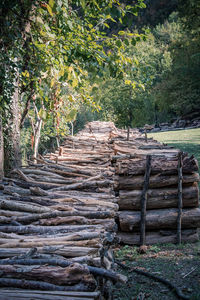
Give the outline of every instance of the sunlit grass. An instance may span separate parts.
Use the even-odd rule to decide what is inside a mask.
[[[189,155],[194,155],[195,157],[198,161],[200,167],[200,127],[195,129],[181,130],[164,132],[150,133],[148,133],[148,137],[152,137],[157,140],[180,149],[185,152],[188,152]]]

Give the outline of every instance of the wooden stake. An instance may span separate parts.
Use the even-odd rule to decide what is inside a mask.
[[[177,226],[177,243],[180,244],[181,244],[181,230],[182,212],[182,205],[183,207],[182,200],[182,183],[183,179],[182,172],[182,152],[179,152],[178,159],[178,209]]]
[[[147,137],[147,133],[146,128],[144,133],[145,135],[145,141],[147,144],[148,140]]]
[[[141,199],[141,213],[140,230],[140,246],[145,245],[145,239],[146,241],[145,232],[146,214],[146,213],[147,193],[149,185],[149,181],[151,169],[151,155],[147,155],[146,160],[146,169],[145,173],[144,182]]]
[[[128,126],[127,133],[127,141],[129,141],[130,133],[130,126]]]

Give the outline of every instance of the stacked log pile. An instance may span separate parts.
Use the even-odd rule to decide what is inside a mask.
[[[108,300],[109,284],[117,281],[126,282],[125,277],[112,271],[113,263],[113,256],[111,246],[114,242],[117,228],[115,219],[118,208],[117,200],[113,191],[113,181],[114,169],[111,164],[111,158],[113,151],[108,143],[109,136],[115,129],[112,124],[94,124],[93,129],[90,124],[77,136],[66,138],[65,144],[55,153],[48,154],[44,157],[38,157],[36,165],[31,162],[29,166],[14,170],[9,178],[4,178],[4,183],[1,187],[3,190],[0,196],[0,223],[1,227],[0,264],[0,271],[2,275],[0,279],[0,286],[4,288],[0,293],[4,299],[99,299],[100,291]],[[19,290],[5,290],[6,287],[11,287]]]
[[[177,239],[176,228],[177,230],[178,206],[178,185],[179,181],[178,172],[178,162],[179,150],[173,148],[150,139],[146,140],[143,136],[139,136],[132,140],[127,141],[123,140],[115,141],[113,146],[115,154],[113,160],[115,167],[115,190],[119,197],[118,203],[119,205],[118,219],[119,225],[119,231],[118,235],[121,241],[125,244],[141,244],[141,236],[140,232],[141,220],[141,200],[143,192],[144,181],[144,177],[146,169],[146,160],[147,156],[151,156],[151,167],[150,176],[146,193],[147,198],[145,223],[146,229],[146,244],[163,243],[176,243]],[[182,241],[190,242],[194,242],[198,240],[197,227],[200,227],[199,193],[198,184],[199,179],[198,168],[198,163],[194,157],[189,157],[184,152],[183,157],[183,164],[182,193],[183,207],[181,220],[182,224]]]
[[[147,189],[146,243],[151,244],[159,242],[176,242],[177,203],[178,193],[178,175],[177,170],[178,150],[162,145],[155,141],[146,139],[136,130],[117,130],[113,123],[105,122],[90,122],[85,128],[74,137],[67,137],[64,144],[54,153],[37,157],[34,162],[29,162],[29,166],[13,170],[9,178],[5,178],[0,187],[0,244],[0,270],[1,274],[0,283],[0,299],[98,299],[103,295],[109,300],[109,295],[111,282],[126,282],[125,277],[112,271],[114,265],[113,260],[112,246],[117,240],[116,233],[122,242],[128,244],[139,244],[140,240],[139,230],[141,217],[141,200],[144,184],[144,175],[146,171],[146,157],[151,154],[151,170],[148,191]],[[200,224],[200,211],[198,207],[198,166],[195,159],[184,154],[183,161],[183,182],[182,241],[197,241],[196,229]],[[120,230],[117,234],[117,223]]]

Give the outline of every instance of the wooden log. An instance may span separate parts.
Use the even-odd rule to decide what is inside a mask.
[[[39,214],[33,214],[26,216],[20,216],[13,219],[22,224],[27,224],[38,221],[39,220],[52,218],[56,218],[58,217],[63,218],[75,216],[84,217],[86,217],[90,219],[105,219],[110,218],[115,216],[114,212],[102,211],[104,212],[99,211],[95,212],[91,212],[89,211],[87,212],[74,209],[70,211],[53,211],[45,213]],[[68,220],[62,220],[66,223],[69,223]],[[42,221],[41,223],[44,222],[46,221]],[[88,223],[90,222],[89,220]]]
[[[1,182],[4,176],[4,142],[3,133],[2,118],[0,114],[0,180]]]
[[[147,245],[158,244],[172,243],[176,243],[177,239],[177,236],[176,231],[169,231],[165,230],[161,231],[162,230],[155,232],[146,232],[146,243]],[[128,245],[139,245],[140,243],[140,233],[138,232],[131,233],[123,232],[118,232],[117,236],[120,240],[121,243]],[[199,239],[198,233],[196,229],[184,229],[186,230],[182,230],[181,237],[183,242],[194,243],[198,241]]]
[[[147,209],[164,208],[177,207],[178,192],[177,188],[167,187],[169,188],[149,189],[147,194],[148,196]],[[120,210],[140,210],[140,199],[142,191],[140,190],[135,190],[131,191],[127,190],[120,190],[119,195],[118,202]],[[199,190],[198,185],[199,184],[195,183],[187,187],[183,187],[183,207],[199,207],[199,200],[198,202],[199,195]]]
[[[89,287],[89,290],[94,290],[96,286],[96,283],[93,276],[90,273],[87,267],[77,263],[71,264],[66,267],[43,265],[37,266],[39,265],[27,266],[29,265],[24,266],[20,265],[10,265],[8,260],[8,265],[0,265],[0,270],[2,277],[6,278],[7,277],[11,277],[20,279],[37,280],[54,284],[59,285],[72,285],[80,283]]]
[[[81,182],[76,184],[66,185],[59,187],[51,189],[51,191],[55,192],[58,191],[77,190],[75,189],[90,189],[100,187],[106,187],[112,184],[112,181],[110,180],[103,180],[99,181],[91,181]]]
[[[10,195],[9,200],[16,200],[22,202],[28,203],[28,202],[32,204],[38,204],[42,206],[51,206],[56,204],[57,202],[52,200],[48,198],[44,199],[46,198],[31,196],[11,196]]]
[[[171,209],[148,210],[146,216],[146,226],[147,230],[157,229],[176,228],[177,226],[177,220],[178,210],[174,208],[170,208]],[[140,211],[122,211],[118,213],[119,217],[120,229],[123,231],[133,231],[138,230],[140,223]],[[182,214],[182,228],[195,228],[200,226],[200,208],[189,208],[187,209],[183,209]]]
[[[22,168],[23,173],[26,174],[32,174],[44,176],[46,177],[44,178],[48,177],[60,179],[63,179],[64,177],[55,173],[54,171],[50,169],[46,170],[41,169],[37,168],[37,164],[36,166],[35,164],[36,168]],[[41,166],[45,169],[45,166],[44,168],[42,164]]]
[[[79,200],[78,198],[76,202],[75,199],[72,201],[74,206],[75,205],[77,204],[80,205],[95,206],[102,206],[106,208],[111,208],[115,211],[117,211],[119,207],[118,208],[118,204],[112,202],[99,200],[93,199],[89,199],[79,198]],[[69,203],[68,200],[70,199],[68,199],[64,198],[66,199],[61,199],[60,201],[61,203],[65,203],[65,202]],[[56,206],[53,207],[56,208]]]
[[[26,242],[35,241],[48,241],[56,238],[56,241],[63,241],[61,240],[68,241],[78,241],[101,238],[100,237],[101,234],[103,239],[104,238],[105,238],[103,233],[99,230],[92,231],[86,230],[84,230],[80,232],[70,233],[65,233],[49,234],[49,233],[38,235],[40,234],[34,235],[24,235],[12,233],[6,233],[0,232],[0,236],[2,239],[0,242],[2,243],[3,239],[6,239],[9,241],[17,241],[21,242],[26,241]]]
[[[76,285],[70,286],[61,286],[45,282],[30,280],[19,279],[11,278],[5,278],[1,277],[0,280],[0,287],[5,287],[20,288],[24,288],[36,290],[38,289],[40,290],[44,290],[63,291],[92,291],[89,286],[84,285],[81,283]]]
[[[61,246],[59,245],[70,247],[86,247],[101,248],[102,246],[101,241],[100,243],[99,239],[84,240],[78,241],[65,241],[64,238],[58,239],[53,238],[51,239],[45,239],[37,241],[25,241],[27,240],[21,241],[16,241],[5,239],[1,239],[1,240],[0,244],[1,248],[27,248],[36,247],[55,246]]]
[[[66,248],[62,246],[51,246],[53,247],[48,247],[40,248],[42,247],[37,248],[38,254],[45,255],[51,255],[65,257],[69,259],[75,259],[79,256],[79,262],[81,257],[91,256],[93,257],[98,256],[98,249],[96,248],[92,248],[82,247],[80,250],[80,247],[76,248],[76,247],[71,249],[71,246],[70,248]],[[6,258],[19,256],[24,255],[26,255],[27,251],[33,249],[31,248],[0,248],[0,258]],[[73,254],[73,249],[75,252],[74,256]]]
[[[34,223],[34,225],[44,225],[48,226],[64,224],[76,225],[87,224],[87,225],[91,225],[96,224],[94,225],[100,224],[106,228],[112,230],[116,225],[115,221],[112,219],[88,219],[84,217],[78,216],[69,216],[67,217],[59,217],[47,219],[41,219],[37,222]],[[1,221],[1,216],[0,219]]]
[[[116,163],[116,174],[125,175],[141,175],[145,173],[145,159],[143,158],[138,157],[131,159],[118,159]],[[156,157],[152,157],[152,174],[162,173],[163,174],[170,175],[177,174],[178,159],[176,157],[172,158],[162,157],[160,158]],[[183,159],[183,172],[184,174],[188,174],[196,172],[198,172],[198,163],[196,159],[192,156],[191,157],[185,156]]]
[[[60,186],[60,184],[53,184],[49,183],[32,181],[30,182],[21,181],[13,178],[9,178],[9,181],[13,182],[20,187],[24,188],[25,189],[29,189],[31,187],[39,187],[45,190],[51,189]]]
[[[28,234],[37,234],[35,233],[42,234],[48,233],[50,234],[65,233],[76,232],[84,230],[100,230],[104,228],[100,225],[69,225],[61,226],[63,225],[58,226],[54,226],[50,227],[44,226],[25,225],[19,226],[13,226],[9,225],[11,226],[1,226],[1,232],[9,233]]]
[[[11,194],[15,193],[19,195],[26,196],[31,195],[31,192],[27,189],[19,188],[21,187],[12,186],[8,185],[10,186],[5,186],[4,189],[3,193],[6,194],[13,195]]]
[[[10,260],[6,260],[0,261],[0,266],[8,265],[8,261],[10,266],[11,265],[24,265],[28,266],[45,265],[50,264],[48,265],[55,266],[59,266],[63,268],[74,266],[78,267],[81,265],[72,263],[68,260],[48,259],[38,259],[40,260],[34,259],[8,259]],[[115,282],[127,283],[127,277],[123,275],[117,273],[103,268],[99,268],[90,266],[86,266],[87,270],[88,271],[95,276],[99,276],[104,277]]]
[[[48,165],[48,167],[45,167],[45,170],[51,171],[55,173],[56,174],[62,175],[62,177],[69,177],[67,176],[74,177],[80,177],[78,176],[86,177],[86,178],[95,174],[93,173],[95,172],[91,171],[90,172],[91,166],[86,169],[80,166],[79,165],[80,169],[76,166],[78,165],[73,166],[69,165],[64,167],[62,167],[58,165]]]
[[[0,208],[2,209],[11,210],[15,210],[27,212],[38,213],[43,213],[52,211],[49,209],[51,208],[39,206],[29,204],[21,203],[16,201],[4,200],[0,200]]]
[[[15,217],[18,216],[25,216],[30,215],[29,213],[25,212],[16,211],[2,210],[0,208],[0,216],[10,217],[15,216]],[[12,200],[15,200],[11,198],[13,197],[9,198]]]
[[[44,180],[44,178],[41,174],[41,176],[35,175],[30,174],[29,177],[30,178],[35,182],[35,181],[48,183],[57,184],[71,184],[80,182],[80,180],[84,179],[82,178],[84,177],[79,175],[78,179],[74,179],[68,178],[70,179],[63,179],[65,178],[61,179],[54,178],[48,177],[50,178],[46,177]]]
[[[63,291],[47,291],[37,290],[17,289],[10,289],[8,290],[4,288],[5,289],[0,289],[0,297],[2,297],[2,300],[16,300],[14,299],[20,300],[25,299],[23,300],[28,300],[32,299],[37,300],[50,300],[48,299],[55,300],[95,300],[99,299],[100,295],[100,292],[77,292],[73,291],[71,292],[67,291],[61,292]]]
[[[125,176],[116,176],[116,188],[120,190],[121,189],[133,190],[134,189],[141,189],[143,184],[143,176],[135,176],[131,177]],[[157,188],[161,187],[177,185],[178,183],[178,176],[176,175],[171,176],[159,174],[150,177],[149,187],[152,188]],[[184,174],[183,177],[183,184],[187,184],[197,182],[199,181],[199,175],[198,173],[194,173],[192,174]]]
[[[159,154],[164,155],[162,154],[170,155],[172,156],[177,155],[178,151],[177,149],[165,149],[167,148],[161,149],[143,149],[145,150],[140,149],[135,145],[134,145],[131,147],[127,145],[127,146],[120,147],[119,145],[115,144],[114,147],[114,151],[116,155],[117,153],[124,154],[141,155],[145,156],[149,154],[150,155],[154,155],[154,154],[158,155]]]

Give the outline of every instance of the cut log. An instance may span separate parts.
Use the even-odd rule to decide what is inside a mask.
[[[178,189],[169,187],[168,188],[150,189],[147,194],[148,194],[147,209],[164,208],[177,207],[178,197]],[[140,210],[140,199],[142,191],[140,190],[135,190],[131,191],[125,190],[119,190],[119,197],[118,202],[120,210]],[[183,187],[183,207],[198,207],[199,203],[198,199],[199,191],[198,184],[194,183],[193,185],[187,187]]]
[[[4,189],[3,193],[6,194],[12,195],[14,193],[18,193],[16,194],[24,196],[31,195],[31,193],[28,189],[24,189],[19,187],[13,186],[5,186]]]
[[[50,227],[44,226],[38,226],[31,225],[13,226],[9,225],[11,226],[1,226],[1,232],[9,233],[28,234],[46,234],[44,233],[52,234],[63,233],[76,232],[84,230],[100,230],[104,228],[100,225],[79,225],[55,226]]]
[[[42,182],[38,182],[34,181],[28,182],[17,180],[18,179],[9,178],[9,181],[13,182],[20,187],[25,189],[29,189],[31,187],[39,187],[45,190],[56,188],[57,187],[61,185],[59,184],[54,184]]]
[[[84,266],[77,263],[73,263],[67,267],[53,266],[46,266],[42,265],[40,266],[36,265],[31,266],[13,265],[7,264],[9,265],[0,265],[0,271],[3,277],[11,277],[20,279],[37,280],[46,282],[58,285],[72,285],[76,284],[81,283],[85,285],[90,286],[90,290],[95,289],[96,285],[94,278],[90,273],[87,267]]]
[[[20,288],[24,288],[36,290],[38,289],[43,290],[63,291],[91,291],[94,289],[90,289],[90,287],[81,283],[76,285],[70,286],[61,286],[45,282],[30,280],[19,279],[11,278],[5,278],[1,277],[0,280],[0,287],[5,287]]]
[[[116,188],[120,190],[121,189],[133,190],[134,189],[141,189],[143,185],[143,176],[135,176],[131,177],[125,176],[116,176]],[[177,187],[178,181],[178,175],[169,176],[167,175],[157,174],[159,175],[154,175],[150,177],[149,188],[156,188],[176,185]],[[191,174],[183,175],[183,184],[187,184],[197,182],[199,181],[199,175],[198,173],[195,173]]]
[[[116,163],[116,174],[125,175],[141,175],[145,173],[145,159],[143,158],[136,158],[134,159],[118,159]],[[159,173],[169,175],[173,175],[177,174],[178,161],[177,157],[168,159],[167,157],[162,157],[160,158],[156,157],[152,157],[152,167],[151,174],[155,174]],[[188,174],[196,172],[198,172],[198,163],[196,159],[192,156],[190,157],[185,156],[183,160],[183,172],[184,174]]]
[[[85,181],[75,184],[61,186],[61,187],[54,188],[50,191],[56,192],[54,191],[65,191],[69,190],[84,189],[90,189],[100,187],[106,187],[113,183],[109,180],[102,180],[100,181]]]
[[[41,226],[43,221],[47,226],[48,221],[44,221],[45,218],[46,219],[55,218],[59,217],[60,218],[64,218],[73,216],[77,216],[77,221],[78,219],[78,217],[86,217],[90,219],[96,218],[97,219],[104,219],[110,218],[115,216],[114,212],[110,212],[106,211],[102,212],[86,212],[74,209],[73,209],[69,211],[53,211],[45,213],[39,214],[33,214],[26,216],[18,217],[14,218],[14,220],[22,224],[27,224],[38,221],[38,220],[44,220],[42,221],[41,222]],[[69,223],[68,220],[71,220],[69,219],[71,218],[63,220],[65,223],[65,224]],[[53,224],[52,219],[50,222],[51,225],[51,221],[53,226]],[[64,223],[62,221],[59,223]],[[59,219],[57,219],[58,221],[59,222]],[[84,224],[86,223],[81,223]]]
[[[11,210],[15,210],[27,212],[37,213],[41,213],[50,212],[50,209],[47,207],[45,207],[41,206],[41,207],[34,205],[26,204],[15,201],[5,200],[0,200],[0,208],[2,209]]]
[[[166,149],[168,148],[160,149],[148,149],[140,150],[136,145],[132,145],[132,147],[127,147],[127,145],[122,147],[118,146],[120,145],[115,144],[114,147],[114,151],[116,155],[117,153],[124,154],[141,155],[145,156],[149,154],[150,155],[161,155],[165,154],[168,156],[173,156],[177,155],[178,151],[177,149]]]
[[[146,244],[149,245],[155,244],[176,243],[177,239],[177,236],[176,231],[172,231],[162,230],[164,231],[150,232],[146,232]],[[118,234],[117,235],[121,243],[128,245],[139,245],[140,243],[140,233],[134,232],[135,233],[118,232]],[[194,243],[198,241],[199,239],[198,233],[196,229],[185,229],[187,230],[182,230],[182,233],[181,238],[183,242]]]
[[[32,299],[37,300],[50,300],[48,299],[55,300],[95,300],[99,299],[100,295],[100,292],[77,292],[73,291],[71,292],[67,291],[61,292],[63,291],[44,291],[40,290],[14,289],[10,289],[8,290],[4,288],[5,289],[0,289],[0,298],[2,298],[2,300],[23,300],[21,299],[28,300]]]
[[[80,265],[76,263],[74,264],[67,260],[49,259],[39,259],[41,260],[33,259],[13,259],[9,260],[5,260],[0,262],[0,266],[8,265],[8,261],[9,261],[9,265],[25,265],[29,266],[44,265],[48,264],[52,266],[59,266],[63,268],[71,267],[73,271],[74,266],[75,268],[79,268]],[[104,277],[115,282],[127,283],[127,277],[125,276],[112,271],[103,269],[104,268],[100,268],[89,266],[86,267],[87,273],[88,274],[89,272],[94,275]]]
[[[153,229],[157,229],[176,228],[177,226],[177,220],[178,210],[174,208],[169,209],[148,210],[146,216],[146,229],[149,230]],[[118,213],[119,215],[120,230],[125,231],[137,231],[140,225],[140,211],[122,211]],[[195,228],[200,226],[200,208],[189,208],[187,209],[183,209],[182,214],[182,228]]]
[[[27,248],[36,247],[55,246],[61,246],[59,245],[70,247],[86,247],[101,248],[102,246],[101,241],[100,243],[99,239],[84,240],[78,241],[65,241],[64,238],[58,239],[53,238],[51,239],[45,239],[37,241],[16,241],[5,239],[1,239],[1,240],[0,244],[1,248]]]

